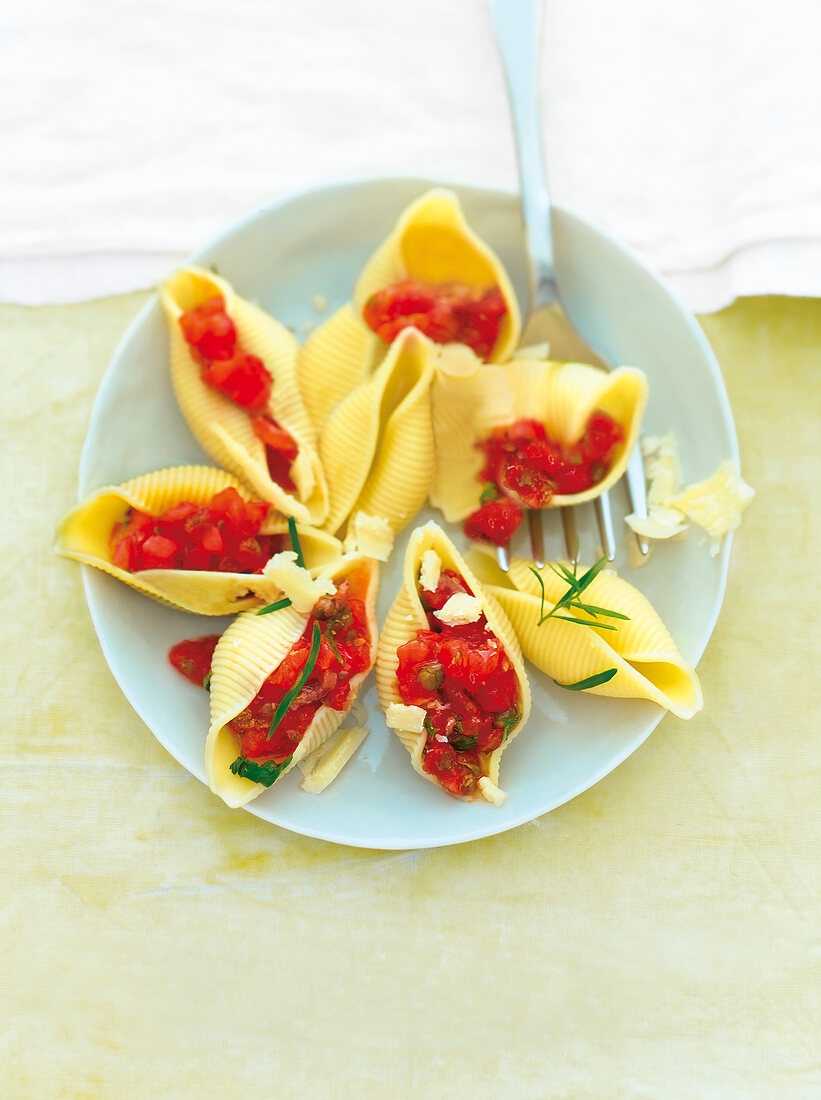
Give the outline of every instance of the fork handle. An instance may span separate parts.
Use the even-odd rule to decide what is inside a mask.
[[[539,65],[542,0],[491,0],[491,17],[508,88],[519,174],[520,188],[529,263],[530,311],[557,301],[551,222],[551,205],[543,159],[539,95]]]

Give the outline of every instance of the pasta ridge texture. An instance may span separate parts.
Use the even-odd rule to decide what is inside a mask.
[[[297,361],[297,377],[304,402],[316,430],[320,430],[335,406],[357,385],[367,377],[384,354],[384,345],[355,312],[351,304],[347,303],[333,314],[312,333],[299,350]]]
[[[400,333],[380,367],[344,399],[331,414],[320,439],[320,455],[326,472],[330,502],[326,528],[334,533],[353,511],[363,511],[386,520],[395,535],[408,523],[423,505],[429,490],[434,461],[429,392],[432,373],[428,340],[412,327]]]

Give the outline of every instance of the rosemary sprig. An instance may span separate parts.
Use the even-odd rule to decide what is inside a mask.
[[[300,568],[305,568],[305,562],[303,556],[296,523],[293,517],[288,517],[287,521],[288,525],[289,534],[292,550],[297,554],[296,563]]]
[[[568,690],[575,691],[581,691],[598,686],[607,682],[613,678],[617,673],[617,668],[612,668],[603,672],[571,684],[564,684],[554,680],[557,685]]]
[[[629,616],[612,610],[583,602],[580,597],[607,564],[607,558],[603,556],[579,578],[578,573],[578,558],[574,558],[572,571],[562,563],[550,564],[552,571],[569,585],[568,590],[558,600],[550,611],[545,612],[546,593],[543,579],[538,570],[531,566],[530,570],[536,578],[541,590],[540,616],[536,626],[540,626],[549,619],[553,617],[579,625],[594,626],[599,629],[616,630],[617,626],[607,623],[580,618],[567,614],[557,614],[561,611],[582,611],[598,621],[599,616],[629,621]]]
[[[293,686],[283,697],[276,709],[267,735],[267,739],[271,738],[289,708],[310,676],[316,663],[320,647],[322,634],[319,623],[315,621],[313,627],[312,642],[308,657],[300,675]]]
[[[292,601],[286,597],[282,599],[261,608],[256,611],[257,616],[271,613],[285,608],[292,605]]]

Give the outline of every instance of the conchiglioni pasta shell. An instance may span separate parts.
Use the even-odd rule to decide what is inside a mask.
[[[245,500],[256,499],[238,479],[223,470],[205,466],[183,466],[164,469],[135,478],[121,485],[104,487],[90,495],[62,518],[57,528],[55,551],[61,555],[102,570],[137,590],[175,608],[204,615],[232,614],[275,601],[281,594],[279,585],[260,574],[161,569],[154,569],[131,573],[114,565],[111,559],[110,536],[114,524],[123,521],[130,507],[155,516],[184,500],[200,506],[227,487],[235,488]],[[298,531],[307,568],[315,570],[337,559],[342,545],[326,532],[299,525]],[[273,510],[261,528],[264,534],[287,533],[287,521]]]
[[[238,743],[226,725],[250,704],[271,672],[281,663],[304,632],[309,616],[289,607],[261,616],[251,612],[238,616],[221,637],[215,649],[211,670],[210,693],[211,716],[205,751],[206,778],[212,791],[232,807],[242,806],[265,791],[265,786],[231,772],[230,766],[239,754]],[[359,555],[346,555],[320,574],[340,583],[352,570],[365,566],[369,574],[366,602],[371,641],[369,668],[350,679],[351,705],[376,656],[377,628],[374,611],[378,576],[378,563]],[[339,726],[346,714],[323,705],[318,710],[279,778],[326,741]]]
[[[586,690],[606,697],[650,699],[684,720],[693,716],[704,704],[697,672],[684,660],[654,607],[632,584],[611,573],[601,572],[585,590],[584,602],[628,615],[629,621],[603,618],[599,620],[618,626],[615,631],[598,629],[592,617],[573,609],[572,616],[590,620],[590,627],[551,618],[537,626],[541,615],[541,590],[528,562],[514,557],[508,574],[504,574],[490,554],[478,547],[468,554],[471,564],[510,618],[526,658],[560,684],[573,684],[616,667],[617,673],[608,682]],[[545,587],[545,613],[567,592],[568,585],[547,566],[539,571]]]
[[[438,555],[444,568],[456,571],[480,601],[489,626],[502,645],[515,671],[520,690],[521,716],[505,743],[489,755],[488,776],[494,787],[498,787],[499,767],[502,753],[524,726],[530,714],[531,700],[529,683],[525,672],[521,649],[512,626],[496,599],[481,583],[440,527],[432,521],[415,530],[411,536],[404,559],[403,584],[386,619],[379,641],[376,669],[376,682],[381,705],[386,712],[390,705],[404,703],[397,688],[398,648],[415,637],[420,629],[430,629],[418,592],[418,579],[422,556],[426,550],[433,549]],[[427,734],[423,732],[395,731],[410,755],[413,768],[422,777],[438,785],[434,777],[424,771],[422,765]]]
[[[334,533],[354,509],[385,519],[395,535],[408,524],[423,505],[429,492],[434,462],[429,390],[432,374],[429,341],[413,328],[401,332],[378,369],[339,403],[327,421],[320,439],[320,454],[327,479],[330,505],[325,527]]]
[[[299,350],[297,364],[298,381],[305,404],[315,428],[319,432],[333,408],[359,383],[369,375],[385,353],[385,345],[354,311],[349,302],[338,310],[313,332]]]
[[[274,504],[279,511],[304,523],[322,524],[327,512],[327,497],[324,477],[316,451],[315,432],[300,395],[296,372],[297,342],[293,334],[266,312],[238,296],[228,282],[209,272],[192,268],[181,270],[160,288],[160,297],[168,323],[171,375],[179,406],[193,434],[214,459],[237,476],[261,498]],[[239,346],[261,359],[274,378],[268,412],[296,441],[299,452],[290,469],[297,491],[291,495],[269,477],[264,445],[253,431],[249,414],[213,387],[205,384],[178,322],[181,314],[218,295],[224,299],[226,311],[235,324]]]
[[[477,441],[490,435],[493,429],[511,423],[514,418],[513,393],[504,368],[493,364],[484,364],[464,345],[446,345],[434,350],[434,376],[431,388],[431,405],[434,439],[435,471],[430,493],[430,503],[439,508],[448,522],[459,522],[477,508],[481,486],[477,478],[485,460]]]
[[[391,234],[368,261],[357,282],[354,293],[354,307],[360,315],[367,300],[374,292],[408,279],[434,284],[457,282],[479,290],[499,286],[507,307],[507,313],[502,321],[498,340],[489,359],[493,362],[501,362],[508,358],[518,343],[521,329],[520,311],[509,277],[499,258],[469,227],[456,195],[448,190],[436,188],[427,192],[404,210]]]
[[[555,495],[550,506],[572,505],[594,499],[610,488],[623,474],[637,442],[648,391],[646,375],[638,369],[624,366],[609,372],[586,364],[517,359],[503,365],[514,396],[514,419],[534,419],[544,423],[549,437],[570,445],[581,438],[590,415],[597,409],[607,413],[621,426],[625,437],[617,449],[609,471],[603,480],[585,492],[569,495]]]

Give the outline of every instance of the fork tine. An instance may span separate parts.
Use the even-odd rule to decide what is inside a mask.
[[[601,543],[602,551],[609,562],[614,561],[616,554],[615,537],[614,535],[612,513],[609,495],[606,491],[593,501]]]
[[[630,511],[642,518],[646,518],[648,513],[645,473],[640,447],[638,444],[632,454],[623,480],[625,487]],[[645,536],[635,535],[640,553],[644,556],[649,555],[649,544]]]
[[[578,551],[578,538],[576,530],[575,520],[572,507],[562,507],[560,510],[566,550],[569,560],[573,561]]]
[[[542,514],[540,511],[531,509],[527,513],[530,540],[531,556],[537,568],[543,568],[545,560],[542,518]]]
[[[510,568],[510,552],[508,543],[497,547],[496,548],[496,556],[499,567],[505,572],[508,572]]]

